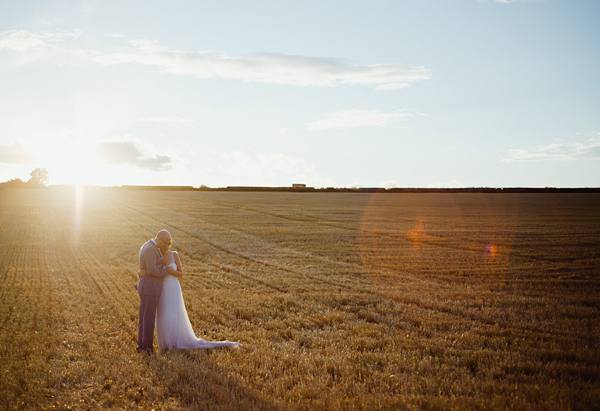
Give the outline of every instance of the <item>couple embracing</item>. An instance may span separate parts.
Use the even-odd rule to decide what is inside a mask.
[[[190,322],[184,303],[179,278],[184,275],[178,252],[168,250],[172,244],[172,238],[168,230],[160,230],[157,235],[142,246],[139,253],[139,279],[136,288],[140,296],[138,342],[137,352],[153,352],[153,340],[155,327],[159,349],[197,349],[227,347],[237,348],[241,345],[237,342],[225,341],[207,341],[196,337]]]

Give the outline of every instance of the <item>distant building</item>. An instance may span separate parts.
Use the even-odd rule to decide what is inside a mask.
[[[306,184],[292,184],[292,187],[295,188],[306,188]]]

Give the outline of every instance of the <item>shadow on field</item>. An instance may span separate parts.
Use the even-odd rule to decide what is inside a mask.
[[[160,351],[153,355],[144,358],[148,366],[154,374],[154,381],[164,384],[166,391],[164,401],[164,405],[174,402],[189,409],[214,410],[279,410],[280,408],[260,397],[249,388],[244,386],[243,381],[217,364],[217,360],[226,356],[244,355],[239,352],[226,349],[220,349],[215,352],[208,350],[174,350]]]

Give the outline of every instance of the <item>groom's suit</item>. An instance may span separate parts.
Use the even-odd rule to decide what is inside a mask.
[[[157,306],[162,290],[162,282],[164,277],[168,275],[168,269],[164,264],[164,258],[153,239],[151,239],[142,246],[139,253],[139,267],[148,273],[144,276],[140,277],[136,287],[140,298],[139,322],[138,335],[138,351],[152,351]]]

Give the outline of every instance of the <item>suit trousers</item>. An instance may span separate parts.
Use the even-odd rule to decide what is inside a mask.
[[[159,298],[159,296],[151,295],[140,295],[139,321],[138,336],[138,352],[143,351],[153,351],[153,344],[154,334],[156,315]]]

